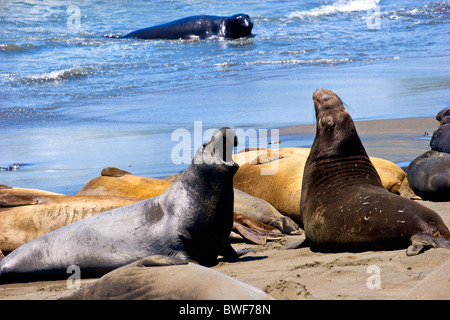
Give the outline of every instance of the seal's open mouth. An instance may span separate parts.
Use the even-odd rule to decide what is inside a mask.
[[[214,132],[210,141],[204,145],[204,155],[203,159],[207,162],[212,162],[218,164],[224,164],[228,166],[234,166],[238,165],[233,161],[233,153],[234,147],[238,145],[238,139],[235,133],[232,129],[226,127],[221,129]],[[210,158],[210,161],[206,160]]]

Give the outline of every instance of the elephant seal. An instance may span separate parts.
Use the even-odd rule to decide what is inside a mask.
[[[300,204],[302,181],[305,163],[310,152],[310,148],[281,148],[277,149],[270,149],[248,150],[244,152],[239,152],[233,156],[234,161],[238,163],[240,167],[234,178],[234,184],[235,188],[253,196],[260,198],[268,202],[276,208],[280,213],[289,217],[296,222],[301,224],[300,209]],[[390,161],[375,157],[369,157],[381,178],[383,186],[389,191],[397,194],[401,194],[401,186],[407,185],[406,174],[399,166]],[[261,173],[261,169],[268,169],[272,167],[277,167],[276,173],[266,175]]]
[[[450,108],[445,108],[439,112],[436,116],[436,120],[441,124],[434,132],[431,139],[430,144],[431,150],[448,153],[450,153]]]
[[[450,108],[448,107],[447,107],[443,109],[436,115],[436,119],[440,124],[441,125],[448,123],[450,123]]]
[[[108,167],[101,171],[101,176],[93,179],[84,185],[77,195],[118,196],[148,198],[153,197],[165,191],[174,181],[182,175],[179,174],[162,180],[158,179],[140,176],[135,176],[130,173],[117,168]],[[284,233],[289,234],[297,234],[300,232],[299,227],[292,219],[283,215],[265,200],[249,195],[239,190],[234,189],[234,212],[245,215],[262,223],[269,225],[274,226]]]
[[[286,234],[295,235],[303,233],[298,224],[294,222],[291,218],[281,214],[275,207],[263,199],[252,196],[235,188],[234,193],[235,200],[234,205],[235,216],[240,213],[257,221],[274,227]]]
[[[450,123],[446,123],[446,124],[441,125],[438,129],[434,131],[432,138],[430,142],[430,146],[432,150],[442,152],[449,153],[450,155]]]
[[[436,120],[439,121],[439,127],[433,132],[433,136],[431,138],[430,144],[431,150],[448,153],[450,153],[450,108],[443,108],[436,116]]]
[[[125,171],[115,168],[108,167],[102,170],[101,174],[102,175],[91,180],[82,187],[77,194],[78,196],[95,195],[110,195],[143,198],[150,198],[162,194],[172,183],[165,180],[147,177],[133,175]]]
[[[0,189],[0,248],[6,255],[20,246],[38,237],[69,224],[80,220],[115,208],[124,206],[144,200],[145,199],[127,197],[113,196],[81,196],[59,195],[50,193],[46,195],[45,191],[15,188],[9,189]]]
[[[440,216],[432,210],[413,201],[389,192],[383,187],[379,176],[368,156],[358,135],[352,119],[344,107],[340,98],[334,92],[324,89],[317,89],[313,95],[316,118],[316,134],[310,153],[306,162],[303,177],[301,201],[301,213],[306,238],[309,242],[312,249],[324,252],[383,250],[407,248],[407,255],[418,254],[425,246],[450,247],[450,232]],[[409,242],[413,243],[408,247]]]
[[[191,263],[175,257],[159,256],[150,256],[117,269],[105,275],[98,280],[80,289],[68,296],[62,298],[59,300],[273,300],[273,298],[264,292],[246,283],[230,277],[215,270]]]
[[[450,154],[431,150],[419,156],[410,163],[407,169],[407,177],[410,185],[415,194],[425,200],[436,201],[450,201]]]
[[[233,177],[239,166],[231,160],[232,146],[237,144],[237,137],[233,131],[227,128],[215,131],[212,139],[198,148],[189,167],[180,178],[161,195],[133,204],[102,213],[82,220],[56,230],[35,239],[16,249],[0,261],[0,283],[31,281],[50,279],[67,278],[67,268],[73,264],[79,267],[82,278],[99,276],[125,265],[151,255],[166,255],[192,260],[204,265],[215,264],[219,255],[228,258],[237,258],[239,254],[230,246],[229,237],[233,224]]]
[[[252,30],[253,24],[249,16],[245,14],[237,14],[232,16],[215,16],[205,15],[191,16],[166,23],[138,30],[134,31],[123,36],[120,38],[160,39],[205,39],[213,37],[218,37],[235,39],[250,36]]]

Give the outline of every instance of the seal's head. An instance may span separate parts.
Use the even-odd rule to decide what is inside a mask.
[[[325,89],[317,89],[313,95],[316,117],[316,138],[320,147],[319,154],[326,156],[339,155],[362,154],[367,155],[356,131],[355,126],[351,117],[345,108],[341,100],[336,94],[329,90]]]
[[[197,151],[193,159],[193,164],[198,164],[215,165],[215,167],[224,169],[227,171],[231,170],[234,174],[239,167],[238,164],[233,161],[232,155],[234,147],[238,145],[238,140],[237,136],[233,130],[225,126],[224,128],[214,131],[210,141],[203,144]]]
[[[230,17],[226,24],[226,29],[229,37],[233,39],[235,39],[249,36],[251,33],[253,27],[253,23],[250,18],[247,14],[237,14]]]
[[[436,120],[440,122],[440,126],[441,125],[445,124],[450,123],[450,107],[447,107],[442,110],[436,115]]]

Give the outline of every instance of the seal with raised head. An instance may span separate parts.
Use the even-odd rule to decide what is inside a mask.
[[[245,192],[251,195],[265,200],[275,207],[280,213],[289,217],[296,222],[301,224],[300,209],[300,203],[302,183],[305,163],[310,152],[310,148],[281,148],[277,149],[267,149],[251,150],[234,154],[233,159],[241,166],[233,179],[235,188]],[[382,184],[388,191],[399,194],[401,193],[401,188],[405,183],[406,174],[399,166],[392,162],[382,159],[374,157],[369,157],[380,176]],[[262,174],[262,170],[268,170],[272,168],[277,168],[276,172],[272,174]]]
[[[361,142],[352,119],[344,107],[340,98],[330,90],[318,89],[313,95],[316,117],[316,135],[306,163],[303,177],[301,201],[301,213],[306,238],[314,250],[325,252],[379,250],[399,249],[408,247],[406,254],[411,255],[419,253],[426,246],[450,248],[450,232],[440,216],[434,211],[411,200],[389,192],[383,187],[380,179]]]
[[[195,261],[204,265],[215,264],[219,255],[228,258],[236,258],[238,253],[230,246],[229,237],[233,224],[233,177],[239,166],[231,158],[233,146],[237,144],[237,137],[232,129],[224,128],[216,131],[210,141],[199,147],[194,156],[191,164],[181,177],[161,195],[133,204],[102,213],[58,229],[33,240],[18,248],[0,261],[0,283],[34,281],[44,279],[67,278],[67,268],[72,265],[79,266],[82,278],[102,275],[117,268],[151,255],[164,255]]]
[[[250,36],[253,26],[251,19],[247,14],[237,14],[232,16],[217,16],[205,15],[191,16],[166,23],[134,31],[123,36],[120,38],[160,39],[205,39],[213,37],[217,37],[235,39]]]

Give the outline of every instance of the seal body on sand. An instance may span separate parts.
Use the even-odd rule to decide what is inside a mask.
[[[74,293],[61,299],[68,300],[194,300],[269,300],[274,299],[259,289],[214,270],[176,258],[164,256],[150,256],[108,273],[98,280],[78,290]]]
[[[310,154],[306,162],[303,178],[301,202],[301,214],[306,237],[313,249],[321,251],[354,251],[400,249],[408,246],[407,255],[417,254],[425,246],[450,247],[450,233],[439,214],[413,201],[391,193],[384,189],[379,176],[369,159],[357,133],[352,119],[338,96],[329,90],[317,89],[313,95],[316,117],[316,134]]]
[[[143,198],[150,198],[162,194],[172,183],[165,180],[152,178],[148,177],[136,176],[129,173],[119,174],[119,172],[126,172],[116,168],[106,168],[102,170],[102,175],[93,179],[84,185],[76,195],[110,195]],[[110,174],[111,170],[115,172],[115,174]],[[105,174],[106,170],[110,173]]]
[[[414,159],[409,165],[407,171],[407,175],[409,183],[413,191],[424,200],[439,201],[450,201],[450,154],[431,150]]]
[[[234,198],[235,196],[234,209],[235,213],[240,213],[260,222],[274,227],[286,234],[300,234],[301,230],[298,225],[290,218],[281,214],[278,210],[265,200],[255,197],[237,189],[234,189]]]
[[[430,146],[432,150],[441,152],[450,153],[450,108],[445,108],[439,112],[436,116],[436,120],[439,121],[440,125],[438,129],[434,131],[432,138],[430,142]]]
[[[216,16],[202,15],[187,17],[170,22],[142,29],[134,31],[122,37],[123,38],[158,39],[204,39],[212,37],[219,37],[235,39],[250,36],[253,24],[249,16],[245,14],[237,14],[229,17],[221,16]]]
[[[79,191],[77,195],[118,196],[135,197],[150,198],[165,191],[172,183],[175,179],[181,176],[177,173],[176,178],[169,178],[165,180],[139,176],[135,176],[129,173],[123,174],[124,171],[116,168],[106,168],[102,170],[102,176],[96,178],[90,181]],[[292,219],[283,215],[279,212],[270,204],[262,199],[254,197],[234,188],[234,211],[238,213],[243,214],[260,222],[274,226],[284,233],[289,234],[296,234],[300,232],[299,227]]]
[[[211,140],[200,147],[195,154],[191,164],[183,175],[161,195],[127,206],[108,211],[74,223],[37,238],[16,249],[0,261],[0,283],[30,281],[36,281],[42,279],[67,278],[66,270],[71,264],[80,267],[81,277],[97,276],[150,255],[164,255],[193,260],[205,265],[215,264],[218,255],[236,258],[237,254],[229,243],[229,237],[233,224],[233,177],[238,168],[237,164],[231,160],[232,146],[237,142],[237,138],[231,129],[216,130]]]
[[[113,196],[77,196],[49,194],[39,190],[10,188],[12,189],[0,189],[0,249],[6,254],[14,250],[20,246],[38,237],[69,224],[83,219],[115,208],[124,206],[144,200],[145,199],[127,197]]]

